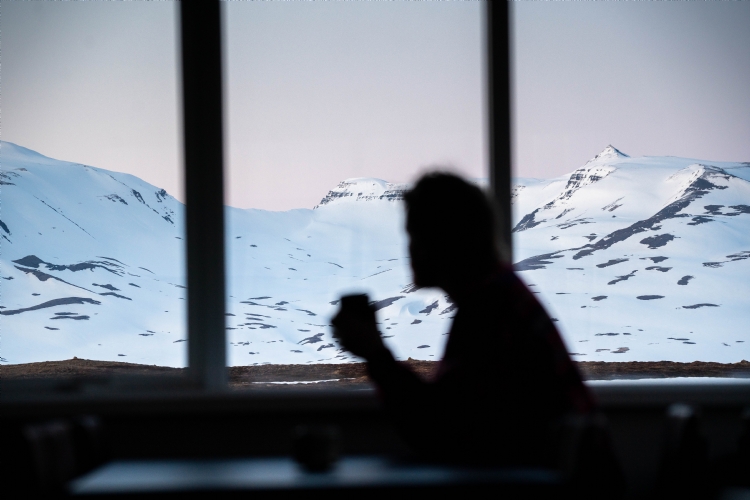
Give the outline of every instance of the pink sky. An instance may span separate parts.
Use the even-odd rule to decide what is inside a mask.
[[[315,205],[333,185],[348,177],[375,176],[394,182],[409,181],[430,165],[448,165],[473,178],[487,175],[483,101],[482,2],[225,2],[225,31],[227,203],[237,206],[278,210]],[[750,161],[750,96],[745,83],[750,80],[750,2],[514,2],[514,168],[520,176],[549,177],[571,172],[610,143],[631,155],[676,155],[713,160]],[[53,157],[135,174],[181,198],[179,104],[175,20],[176,4],[164,2],[4,2],[2,6],[2,138]]]

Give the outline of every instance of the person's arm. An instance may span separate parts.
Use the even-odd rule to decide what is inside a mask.
[[[410,401],[423,400],[432,392],[432,384],[426,382],[406,366],[396,361],[392,354],[386,347],[366,357],[368,373],[376,385],[382,398],[387,402],[397,404],[402,404]]]
[[[377,328],[374,315],[364,315],[343,309],[333,318],[334,334],[344,348],[367,361],[368,372],[380,391],[382,397],[388,402],[399,404],[417,400],[423,400],[429,391],[430,384],[424,381],[407,367],[396,361],[392,354],[385,345]]]

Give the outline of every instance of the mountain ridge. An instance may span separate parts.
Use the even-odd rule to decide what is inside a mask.
[[[634,157],[606,150],[568,175],[552,179],[515,179],[512,197],[516,270],[554,318],[574,359],[596,361],[737,361],[750,358],[750,339],[745,332],[750,313],[744,299],[750,292],[750,164],[663,157]],[[19,146],[0,142],[0,176],[2,203],[0,218],[0,284],[2,288],[0,362],[13,363],[81,358],[175,366],[186,365],[184,238],[184,206],[165,191],[131,175],[49,158]],[[356,362],[331,336],[329,321],[343,292],[368,292],[378,308],[378,320],[386,341],[400,359],[434,360],[440,358],[455,306],[441,290],[416,290],[411,281],[402,199],[407,186],[367,177],[345,180],[330,191],[315,208],[277,212],[226,207],[228,364],[233,365]]]

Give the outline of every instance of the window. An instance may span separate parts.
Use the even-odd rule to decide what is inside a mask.
[[[750,101],[744,83],[750,74],[749,37],[750,4],[707,3],[552,3],[516,2],[512,5],[514,33],[514,135],[513,238],[518,272],[554,316],[575,361],[654,362],[650,365],[618,365],[618,371],[664,376],[666,361],[736,363],[750,358],[748,287],[750,280],[750,150],[747,139],[750,128]],[[673,367],[671,374],[696,375],[700,368]],[[583,363],[583,370],[599,378],[604,367]],[[727,373],[748,368],[740,364],[723,368]]]
[[[454,307],[440,290],[413,290],[407,249],[402,194],[424,169],[437,166],[459,172],[484,184],[487,178],[484,103],[483,5],[478,2],[232,2],[224,4],[227,159],[227,355],[231,386],[252,387],[284,386],[291,381],[333,380],[356,384],[364,370],[338,364],[360,361],[341,349],[332,337],[329,322],[343,293],[366,292],[375,305],[384,337],[399,359],[439,360]],[[299,365],[315,365],[303,371]]]
[[[96,3],[10,2],[2,5],[3,75],[3,141],[0,151],[2,195],[0,272],[2,291],[0,361],[3,378],[153,372],[145,366],[184,367],[187,363],[185,308],[184,218],[178,118],[178,86],[175,5],[170,3]]]
[[[367,291],[380,309],[380,324],[399,357],[426,361],[439,356],[452,305],[437,291],[411,291],[397,197],[424,167],[444,164],[489,185],[508,212],[517,268],[556,320],[576,361],[740,361],[750,341],[740,335],[747,323],[748,203],[748,100],[741,83],[747,80],[747,4],[513,4],[514,182],[509,181],[510,137],[505,9],[482,2],[224,2],[224,113],[222,117],[221,36],[218,5],[181,4],[182,64],[178,64],[173,3],[80,4],[14,3],[3,6],[5,54],[2,164],[2,337],[0,370],[26,362],[78,357],[110,362],[123,360],[177,368],[187,365],[202,388],[224,388],[227,362],[234,385],[252,387],[261,372],[236,368],[267,365],[324,365],[352,361],[332,343],[326,324],[341,292]],[[172,76],[182,66],[186,192],[180,192],[177,115],[179,91]],[[57,160],[83,163],[67,164],[82,180],[48,180],[33,194],[45,171],[60,171]],[[70,195],[100,177],[105,181],[84,209]],[[114,341],[100,357],[98,339],[107,335]],[[485,8],[495,30],[482,30]],[[75,225],[78,241],[60,237]],[[484,69],[484,35],[492,64]],[[124,219],[118,211],[136,209],[139,215]],[[222,124],[226,132],[226,163],[223,159]],[[28,202],[43,212],[17,208]],[[45,160],[21,145],[55,158]],[[225,197],[222,165],[228,165]]]

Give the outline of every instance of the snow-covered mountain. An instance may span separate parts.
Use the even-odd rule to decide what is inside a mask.
[[[80,358],[184,366],[186,358],[183,206],[166,192],[131,175],[55,160],[6,141],[0,144],[0,294],[0,360],[11,363]],[[342,292],[368,291],[381,309],[384,331],[400,356],[429,359],[439,355],[444,338],[433,331],[446,332],[449,305],[442,294],[433,290],[408,293],[410,281],[400,199],[403,188],[377,179],[349,179],[330,192],[316,208],[276,212],[227,208],[228,290],[227,338],[229,364],[331,362],[352,359],[332,342],[328,323]],[[390,331],[402,326],[410,315],[410,335],[397,338]]]
[[[745,302],[750,288],[750,166],[673,158],[631,158],[611,147],[568,176],[550,180],[518,179],[513,191],[517,270],[555,317],[576,359],[613,360],[737,361],[748,358],[750,310]],[[0,294],[0,356],[9,363],[78,358],[183,366],[186,356],[183,206],[166,192],[131,175],[51,159],[5,141],[0,144]],[[352,359],[334,343],[328,324],[342,292],[370,292],[387,342],[400,358],[439,359],[454,307],[440,290],[414,290],[411,284],[401,199],[406,186],[369,178],[347,179],[326,194],[315,208],[276,212],[227,208],[228,294],[227,332],[229,364],[338,362]]]
[[[723,163],[671,157],[630,158],[611,146],[568,176],[546,180],[522,179],[514,189],[514,245],[517,271],[554,316],[575,359],[616,361],[635,360],[713,361],[734,362],[750,357],[750,163]]]

